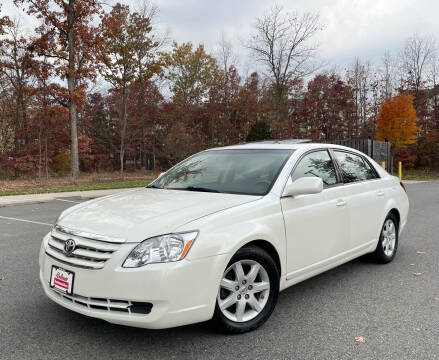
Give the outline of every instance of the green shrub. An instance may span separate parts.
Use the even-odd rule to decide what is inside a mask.
[[[59,175],[64,175],[68,173],[70,168],[70,150],[68,149],[64,149],[52,159],[52,170]]]

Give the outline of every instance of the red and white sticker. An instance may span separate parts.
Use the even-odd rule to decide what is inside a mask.
[[[73,290],[74,273],[58,267],[53,266],[52,269],[50,284],[51,287],[57,290],[67,294],[72,294]]]

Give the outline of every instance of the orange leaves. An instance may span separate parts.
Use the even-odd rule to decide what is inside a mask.
[[[361,343],[365,343],[366,342],[365,338],[361,336],[357,336],[356,338],[355,336],[355,342]]]
[[[419,129],[416,124],[418,120],[415,109],[413,105],[413,96],[409,95],[399,95],[385,101],[381,106],[379,115],[377,119],[377,139],[380,140],[388,139],[396,148],[416,142],[416,133]]]

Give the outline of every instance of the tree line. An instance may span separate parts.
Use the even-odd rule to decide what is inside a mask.
[[[317,13],[290,13],[275,5],[254,21],[252,32],[242,45],[255,61],[255,71],[244,71],[237,66],[237,49],[222,35],[215,52],[209,53],[202,44],[173,42],[155,26],[157,8],[144,1],[136,10],[119,3],[109,8],[94,0],[15,0],[16,5],[38,20],[38,26],[28,35],[18,21],[0,14],[0,173],[2,177],[36,176],[41,178],[69,172],[72,177],[77,177],[81,171],[130,171],[143,168],[166,168],[192,153],[207,148],[263,139],[304,138],[319,141],[368,138],[389,140],[395,144],[396,157],[410,167],[439,168],[439,65],[435,38],[416,34],[408,37],[403,47],[394,53],[384,52],[381,62],[373,63],[356,58],[345,68],[330,67],[321,60],[315,39],[318,32],[324,31]]]

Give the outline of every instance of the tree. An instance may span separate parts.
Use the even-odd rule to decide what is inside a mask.
[[[8,16],[0,16],[0,32],[0,36],[4,34],[5,32],[4,28],[8,25],[11,24],[11,21],[9,17]],[[1,3],[0,5],[0,15],[1,15]],[[1,41],[0,43],[1,45]]]
[[[122,101],[119,114],[120,124],[120,170],[123,175],[124,168],[126,132],[127,126],[127,103],[129,86],[134,80],[138,80],[144,87],[146,81],[159,71],[160,67],[159,63],[155,62],[151,52],[159,44],[148,36],[151,30],[150,19],[137,13],[130,13],[129,6],[118,3],[112,8],[111,12],[104,15],[100,27],[100,33],[102,40],[102,45],[99,52],[99,58],[103,65],[101,72],[105,79],[110,82],[115,90],[120,92]]]
[[[384,53],[382,60],[382,68],[380,72],[380,81],[382,84],[382,96],[383,100],[387,100],[391,97],[395,87],[395,80],[396,74],[395,74],[397,66],[395,60],[391,54],[387,49]]]
[[[317,66],[312,60],[315,58],[317,47],[309,42],[320,28],[319,23],[319,15],[314,13],[306,13],[302,14],[296,13],[286,13],[282,7],[274,6],[267,14],[256,20],[255,31],[251,36],[245,47],[249,49],[256,55],[256,59],[264,65],[269,73],[273,84],[273,94],[275,105],[276,121],[284,121],[287,117],[287,111],[285,108],[286,100],[291,83],[299,79],[311,74],[316,70]]]
[[[246,139],[247,142],[257,141],[264,140],[268,140],[272,138],[271,134],[271,130],[267,123],[263,121],[256,121],[252,126],[248,135]]]
[[[334,141],[334,140],[355,138],[358,136],[356,123],[355,108],[355,98],[353,95],[352,88],[347,84],[343,82],[337,74],[318,74],[313,79],[308,82],[307,88],[303,95],[302,101],[299,101],[296,106],[298,110],[296,114],[296,133],[299,138],[308,138],[314,141]]]
[[[427,68],[431,63],[437,50],[435,37],[423,37],[415,34],[407,39],[403,51],[403,67],[407,74],[408,78],[407,83],[408,81],[409,88],[414,90],[417,97],[420,88],[425,84],[425,75]]]
[[[33,97],[36,101],[33,107],[34,122],[37,122],[38,132],[38,178],[42,178],[43,150],[44,148],[44,167],[46,180],[49,178],[49,137],[51,130],[51,122],[59,118],[60,109],[54,95],[58,94],[57,87],[53,82],[54,72],[54,67],[47,56],[43,56],[31,62],[33,80],[31,92]]]
[[[354,100],[355,122],[355,132],[354,137],[359,137],[362,128],[367,122],[370,116],[369,95],[369,91],[371,88],[371,64],[368,62],[363,63],[357,58],[350,69],[347,72],[347,82],[352,90]]]
[[[38,50],[40,54],[53,58],[57,67],[57,72],[60,77],[67,80],[68,93],[66,95],[69,112],[70,132],[70,174],[75,179],[79,174],[78,133],[77,129],[78,115],[78,107],[85,98],[86,79],[93,79],[95,75],[95,48],[97,44],[96,29],[92,24],[95,15],[99,14],[101,7],[99,1],[91,0],[14,0],[15,4],[26,6],[28,15],[34,15],[43,22],[36,30],[40,38]]]
[[[377,121],[377,139],[382,141],[387,139],[392,145],[391,157],[393,162],[395,150],[406,145],[412,144],[416,142],[416,134],[418,130],[417,122],[418,120],[415,109],[413,105],[413,101],[414,97],[411,95],[398,95],[387,100],[382,103]]]
[[[163,60],[167,70],[166,77],[170,83],[170,89],[173,94],[173,98],[175,102],[185,105],[202,105],[208,97],[208,92],[214,78],[214,74],[217,70],[215,59],[205,51],[204,46],[200,44],[195,50],[190,42],[179,45],[174,41],[171,52],[163,54]]]
[[[156,75],[161,74],[163,65],[158,52],[167,41],[167,36],[153,32],[153,21],[157,14],[158,9],[147,0],[141,1],[139,10],[132,14],[130,18],[130,22],[132,29],[133,52],[136,60],[137,70],[136,88],[139,94],[138,98],[138,111],[141,122],[141,138],[140,159],[141,163],[146,165],[146,158],[147,120],[153,123],[153,117],[147,119],[148,115],[147,107],[150,102],[144,95],[153,87],[151,81]],[[154,139],[151,135],[153,141],[152,148],[152,154],[154,159],[155,149]],[[152,133],[152,129],[155,125],[150,123],[150,133]]]
[[[13,157],[19,156],[20,146],[26,144],[28,139],[26,112],[26,95],[29,85],[29,81],[32,71],[31,63],[32,63],[29,39],[21,35],[20,25],[18,21],[9,21],[5,26],[6,37],[2,42],[0,46],[0,70],[4,75],[13,93],[14,103],[14,152]],[[17,177],[18,173],[16,170],[15,174]]]

